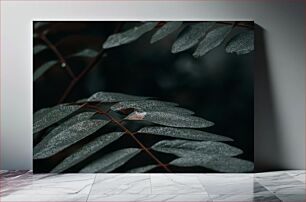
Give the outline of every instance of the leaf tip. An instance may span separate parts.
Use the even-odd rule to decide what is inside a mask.
[[[182,51],[179,46],[178,43],[175,42],[172,46],[171,49],[171,53],[173,53],[174,54]]]
[[[159,40],[156,40],[154,36],[153,36],[150,41],[150,44],[152,44],[158,41]]]
[[[195,58],[199,58],[201,56],[196,52],[195,52],[191,55]]]

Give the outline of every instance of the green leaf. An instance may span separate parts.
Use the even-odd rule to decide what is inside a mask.
[[[192,129],[186,129],[167,127],[152,126],[150,127],[145,127],[136,132],[140,133],[151,134],[156,135],[174,137],[178,138],[194,140],[207,141],[234,141],[230,138],[226,137],[206,132]]]
[[[213,123],[202,118],[188,115],[174,113],[162,112],[152,112],[148,111],[146,112],[134,112],[129,115],[124,119],[127,120],[142,120],[162,125],[174,127],[178,127],[185,128],[183,127],[192,128],[202,128],[209,127],[213,125]]]
[[[37,54],[42,51],[48,48],[47,46],[40,44],[36,45],[35,45],[33,49],[33,53],[36,54]]]
[[[221,26],[223,27],[219,27],[209,32],[204,39],[200,42],[195,51],[193,54],[194,57],[200,57],[206,54],[213,49],[217,47],[223,42],[227,35],[231,32],[232,28],[232,26]]]
[[[39,120],[43,118],[43,115],[44,117],[46,113],[47,113],[51,110],[53,109],[51,108],[43,108],[39,110],[34,113],[33,118],[33,122],[37,122]]]
[[[249,172],[253,171],[254,167],[254,165],[252,162],[235,158],[226,156],[210,155],[196,155],[192,156],[175,159],[169,164],[181,167],[188,167],[199,166],[207,168],[216,171],[223,172],[236,173],[245,172]]]
[[[49,22],[39,21],[41,22],[35,22],[34,25],[34,29],[37,29],[43,26],[50,24]]]
[[[55,60],[51,60],[51,61],[45,63],[36,69],[33,76],[33,80],[35,81],[40,77],[52,67],[59,62]]]
[[[114,111],[119,111],[127,109],[142,109],[142,110],[151,108],[152,107],[170,106],[177,106],[178,104],[170,102],[167,102],[155,100],[137,100],[133,101],[122,101],[110,107]]]
[[[126,172],[129,173],[144,173],[149,171],[152,170],[152,169],[157,167],[157,165],[147,165],[149,166],[145,166],[132,169]]]
[[[235,53],[238,55],[246,54],[254,50],[254,31],[247,31],[239,34],[232,38],[227,44],[225,49],[227,53]]]
[[[120,93],[104,92],[98,92],[94,94],[89,98],[88,98],[86,102],[96,102],[109,103],[114,102],[127,101],[138,100],[149,99],[146,97],[142,97],[130,95]]]
[[[45,115],[46,114],[52,110],[52,108],[44,108],[42,109],[41,109],[34,113],[33,118],[33,123],[34,123],[43,118]],[[40,137],[40,133],[34,133],[33,136],[33,140],[35,141]]]
[[[76,105],[72,105],[60,104],[62,105],[58,105],[45,111],[46,112],[43,116],[42,111],[39,115],[39,120],[36,114],[36,119],[34,115],[33,132],[34,133],[38,132],[50,126],[64,118],[81,108],[81,106]]]
[[[104,172],[110,172],[121,166],[131,159],[133,157],[138,154],[141,150],[136,148],[126,148],[128,149],[123,149],[107,154],[101,158],[89,164],[79,171],[82,173]]]
[[[190,110],[182,108],[176,107],[171,107],[161,106],[159,107],[153,107],[149,109],[136,109],[136,111],[141,112],[147,112],[151,111],[156,112],[163,112],[175,114],[180,115],[190,115],[194,114],[194,112]]]
[[[174,43],[172,46],[172,50],[171,51],[172,53],[176,53],[187,50],[187,49],[191,48],[197,44],[198,44],[201,39],[202,38],[203,38],[208,30],[212,27],[214,23],[209,22],[201,22],[203,23],[198,23],[187,27],[182,31],[178,38]]]
[[[85,57],[92,58],[97,56],[98,55],[98,51],[91,49],[85,49],[81,51],[71,55],[70,57]]]
[[[243,153],[242,150],[220,142],[206,141],[201,141],[179,140],[164,140],[159,142],[158,142],[152,146],[153,150],[161,152],[174,154],[180,157],[198,155],[216,155],[235,156],[240,154]]]
[[[120,102],[112,106],[111,109],[114,111],[123,111],[127,109],[133,109],[139,112],[154,111],[158,111],[175,113],[182,114],[194,114],[194,112],[183,108],[173,107],[177,105],[176,103],[166,102],[154,100],[140,100],[138,101],[130,101]]]
[[[106,49],[119,46],[122,45],[127,44],[136,40],[142,36],[144,34],[152,30],[157,24],[157,22],[147,22],[137,27],[132,28],[124,32],[114,34],[108,37],[106,41],[103,45],[103,48]]]
[[[42,141],[38,144],[44,144],[44,146],[42,150],[35,154],[34,155],[34,159],[42,159],[50,157],[76,143],[86,137],[92,134],[107,124],[110,121],[100,120],[87,120],[75,124],[71,126],[65,130],[57,134],[47,141]]]
[[[155,32],[151,39],[150,43],[152,44],[166,37],[173,32],[179,28],[184,23],[177,21],[170,21],[172,22],[167,22],[159,29]]]
[[[121,137],[124,133],[122,132],[110,132],[112,133],[101,135],[103,136],[98,137],[92,141],[86,144],[79,149],[74,153],[66,158],[54,168],[51,172],[57,172],[55,173],[61,172],[79,163],[108,145],[116,140]]]
[[[95,113],[96,112],[83,112],[69,119],[57,127],[52,130],[51,132],[46,135],[40,144],[38,144],[35,146],[33,152],[35,156],[38,152],[39,152],[44,149],[45,145],[55,136],[68,128],[73,125],[80,122],[87,120],[92,117]],[[34,134],[34,138],[35,139],[36,139],[35,135],[38,133]]]
[[[190,115],[191,111],[178,107],[176,103],[151,100],[147,97],[141,97],[119,93],[99,92],[89,98],[78,102],[94,102],[90,104],[107,111],[107,115],[96,115],[95,107],[89,106],[87,104],[77,105],[62,104],[54,107],[39,110],[34,113],[34,135],[35,143],[40,140],[34,148],[34,163],[43,164],[50,161],[45,168],[53,172],[78,171],[79,167],[84,166],[79,172],[111,172],[127,168],[122,166],[128,163],[129,170],[121,170],[128,173],[149,172],[158,167],[159,162],[154,166],[155,161],[169,164],[169,160],[175,155],[177,159],[171,161],[170,165],[185,167],[201,166],[213,170],[223,172],[244,172],[253,169],[253,163],[231,157],[241,154],[241,150],[220,141],[232,141],[232,139],[192,128],[202,128],[212,126],[213,123],[202,118]],[[159,136],[153,146],[149,145],[139,137],[147,134]],[[143,151],[139,148],[128,148],[131,141],[135,141],[135,147],[140,147],[144,145],[151,148],[152,154],[144,152],[140,155],[136,155]],[[128,130],[137,136],[133,137],[127,136],[127,145],[122,143],[120,138]],[[143,162],[136,167],[131,165],[131,159]],[[152,158],[144,161],[140,159],[143,155]],[[116,112],[130,113],[127,117]],[[155,152],[163,152],[162,157]]]

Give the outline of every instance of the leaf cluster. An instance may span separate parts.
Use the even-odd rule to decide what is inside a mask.
[[[171,53],[178,53],[196,47],[194,51],[193,56],[197,58],[205,55],[209,52],[221,45],[233,30],[238,23],[233,23],[232,25],[226,24],[228,25],[217,26],[215,22],[199,22],[185,25],[183,22],[175,21],[171,21],[169,22],[164,22],[151,37],[150,43],[152,44],[161,40],[180,29],[182,29],[178,35],[171,48]],[[146,22],[138,26],[134,27],[120,33],[113,34],[107,38],[103,45],[104,50],[105,49],[116,47],[133,42],[141,37],[141,36],[157,27],[160,24],[157,22]],[[232,37],[225,45],[225,51],[228,53],[235,53],[239,55],[246,54],[254,50],[254,33],[252,29],[247,29]]]
[[[74,35],[65,37],[54,45],[45,37],[59,33],[69,33],[78,32],[83,29],[86,29],[86,23],[75,23],[69,26],[65,26],[65,23],[60,23],[38,22],[34,24],[34,42],[33,53],[35,57],[45,51],[53,51],[57,57],[46,60],[37,64],[35,63],[33,80],[35,81],[52,68],[70,69],[68,61],[76,59],[80,59],[88,61],[99,56],[101,51],[131,43],[137,40],[150,31],[156,30],[151,37],[150,43],[153,44],[166,38],[170,35],[179,33],[177,37],[173,43],[170,51],[174,54],[193,49],[193,56],[197,58],[201,57],[223,44],[227,53],[234,53],[238,55],[247,54],[254,50],[254,31],[252,25],[246,24],[242,22],[234,22],[229,24],[222,22],[187,22],[172,21],[168,22],[144,22],[138,25],[118,33],[114,33],[108,36],[103,43],[101,39],[80,35]],[[234,36],[229,35],[241,24],[245,28]],[[69,51],[66,47],[73,47],[73,51]],[[73,73],[69,73],[73,78]],[[78,41],[77,45],[74,41]]]
[[[61,104],[54,107],[41,109],[34,114],[33,136],[34,140],[34,164],[41,166],[46,161],[53,162],[47,172],[149,172],[158,168],[163,169],[168,172],[177,172],[175,168],[186,167],[200,167],[219,172],[248,172],[253,170],[253,163],[236,157],[244,152],[226,143],[234,140],[227,137],[203,131],[202,129],[212,126],[212,122],[197,116],[190,110],[181,107],[176,103],[161,101],[154,98],[107,92],[98,92],[88,98],[72,103]],[[145,141],[146,138],[153,139],[155,141]]]

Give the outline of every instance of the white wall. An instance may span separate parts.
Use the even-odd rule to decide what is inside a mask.
[[[305,59],[304,38],[305,34],[304,9],[303,0],[255,1],[240,1],[234,0],[220,1],[216,0],[208,1],[145,1],[83,1],[68,2],[54,1],[1,1],[1,147],[1,169],[32,169],[32,163],[32,67],[32,32],[31,21],[35,19],[64,20],[161,20],[169,19],[179,20],[253,20],[262,28],[265,44],[260,39],[256,44],[262,44],[257,49],[256,67],[254,71],[255,80],[255,164],[261,168],[305,169],[305,133],[304,129],[305,119]]]

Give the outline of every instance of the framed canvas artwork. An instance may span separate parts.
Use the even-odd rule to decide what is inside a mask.
[[[34,173],[94,173],[98,172],[105,173],[169,173],[253,172],[254,164],[254,116],[253,107],[254,22],[250,21],[233,22],[228,21],[89,21],[34,21],[33,26],[33,84],[34,88],[33,149]]]

